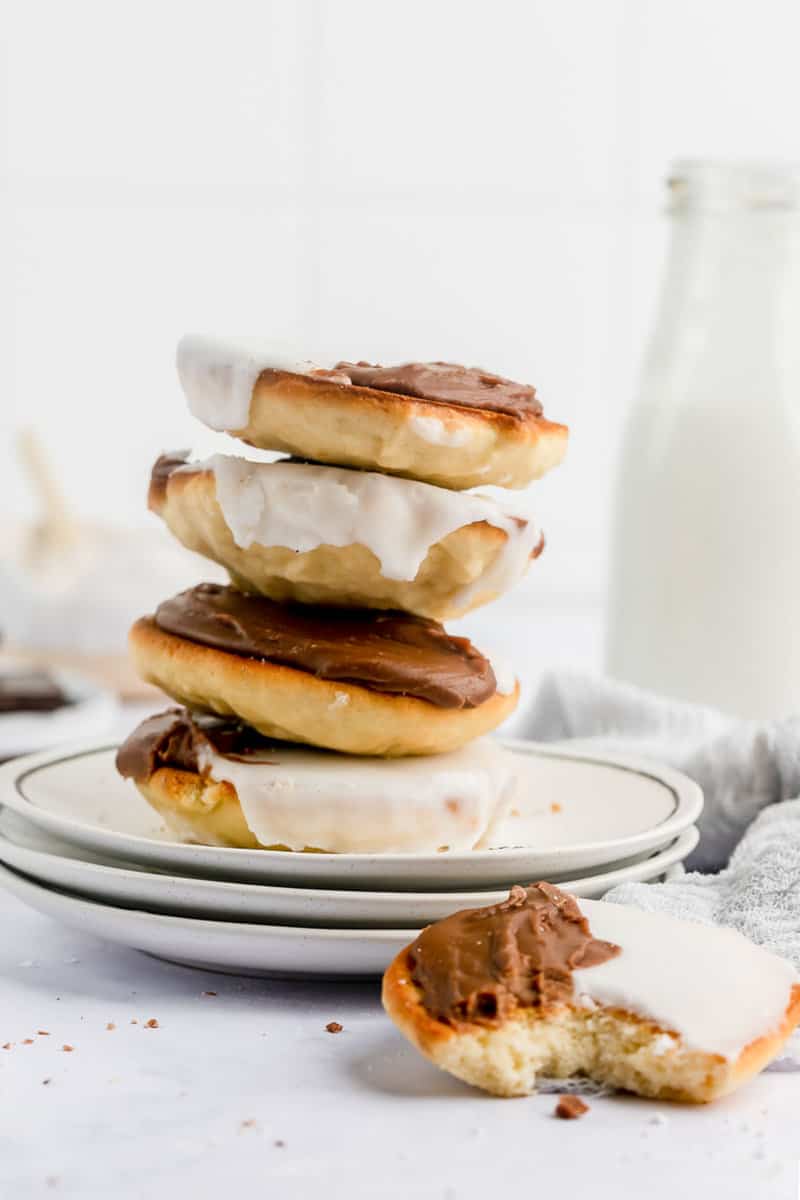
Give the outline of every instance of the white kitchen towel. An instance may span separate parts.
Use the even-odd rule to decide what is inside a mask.
[[[704,790],[705,806],[700,820],[701,840],[688,864],[716,874],[690,873],[665,884],[624,884],[610,891],[606,899],[688,919],[733,927],[752,940],[789,959],[800,972],[800,798],[800,756],[800,717],[767,724],[738,720],[704,708],[668,701],[633,687],[608,680],[564,674],[545,677],[531,709],[520,722],[519,733],[537,741],[579,739],[582,744],[668,763],[695,779]],[[800,1070],[800,1036],[795,1035],[783,1059],[772,1067]]]
[[[704,792],[705,806],[698,824],[702,839],[686,865],[705,871],[723,868],[749,825],[767,805],[800,796],[800,716],[769,723],[739,720],[707,708],[670,701],[626,684],[600,678],[571,674],[546,675],[530,710],[518,721],[515,731],[519,736],[545,742],[577,739],[590,748],[631,755],[674,766],[696,780]]]

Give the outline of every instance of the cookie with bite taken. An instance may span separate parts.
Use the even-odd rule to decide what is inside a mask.
[[[800,980],[793,966],[732,930],[685,921],[603,901],[578,900],[543,881],[529,887],[514,887],[507,901],[492,907],[461,911],[426,928],[392,963],[383,978],[383,1006],[402,1032],[433,1063],[469,1083],[500,1096],[522,1096],[534,1090],[539,1077],[565,1079],[575,1074],[650,1097],[696,1103],[711,1101],[739,1087],[775,1057],[800,1020]]]

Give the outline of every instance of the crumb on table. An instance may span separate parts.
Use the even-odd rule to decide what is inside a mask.
[[[579,1096],[567,1094],[559,1097],[553,1114],[558,1118],[567,1120],[579,1118],[589,1111],[589,1105],[584,1102]]]

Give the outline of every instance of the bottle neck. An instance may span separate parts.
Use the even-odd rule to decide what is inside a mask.
[[[800,165],[786,165],[764,162],[743,163],[739,162],[680,161],[674,164],[668,182],[671,212],[697,212],[736,215],[800,211]]]
[[[700,296],[709,285],[742,288],[753,286],[761,288],[774,286],[776,279],[797,268],[800,255],[800,212],[778,210],[758,212],[742,211],[720,213],[698,210],[673,213],[669,273],[682,277],[694,295]]]
[[[788,287],[800,294],[800,167],[765,163],[695,162],[677,162],[669,180],[672,234],[665,292],[669,300],[688,308],[694,320],[708,320],[715,310],[735,316],[736,311],[759,310],[765,305],[771,309]]]
[[[673,213],[669,252],[649,357],[651,366],[665,367],[668,359],[697,364],[710,357],[729,360],[731,371],[750,371],[759,360],[778,361],[778,355],[794,353],[792,346],[799,340],[794,332],[800,309],[800,213],[792,210],[735,210],[722,213],[686,209]]]

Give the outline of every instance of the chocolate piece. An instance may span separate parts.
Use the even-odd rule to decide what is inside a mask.
[[[411,363],[390,367],[385,367],[364,362],[350,363],[344,361],[336,364],[336,370],[346,372],[354,385],[421,399],[431,402],[460,407],[477,408],[519,418],[543,415],[542,404],[536,399],[534,388],[482,370],[444,362]]]
[[[579,1118],[589,1111],[589,1105],[584,1102],[580,1097],[572,1094],[567,1094],[559,1097],[553,1114],[560,1119],[575,1119]]]
[[[45,670],[28,668],[0,669],[0,713],[29,712],[50,712],[69,705],[73,702],[51,676]]]
[[[155,612],[155,623],[165,632],[236,655],[255,658],[305,671],[321,679],[361,686],[378,692],[419,698],[442,708],[473,708],[496,693],[496,681],[491,665],[467,639],[450,636],[438,622],[406,613],[280,604],[263,597],[242,593],[229,586],[202,584],[162,603]]]
[[[492,907],[461,911],[425,929],[409,950],[409,964],[414,982],[421,988],[423,1005],[432,1016],[457,1028],[472,1024],[497,1025],[519,1007],[538,1007],[569,1001],[573,994],[572,970],[602,964],[622,951],[617,945],[594,939],[575,898],[544,881],[527,887],[513,886],[507,901]]]
[[[174,471],[185,466],[189,460],[190,454],[189,449],[184,451],[173,451],[161,454],[156,461],[152,469],[148,493],[148,507],[151,511],[159,512],[166,500],[166,491],[169,478]]]
[[[140,780],[148,779],[158,768],[167,766],[191,772],[200,772],[205,752],[212,751],[230,758],[243,759],[269,751],[276,743],[240,721],[199,713],[193,714],[182,708],[173,708],[143,720],[119,748],[116,757],[116,768],[122,776]]]

